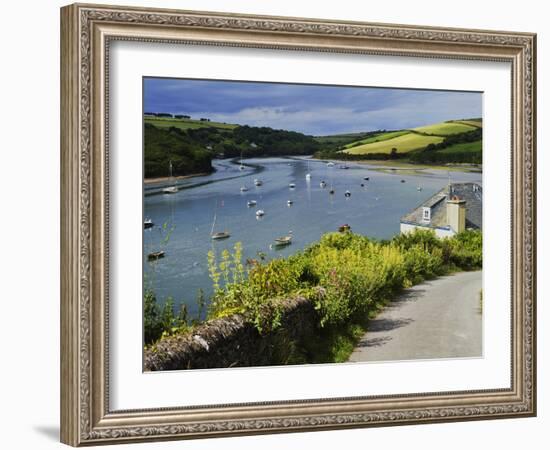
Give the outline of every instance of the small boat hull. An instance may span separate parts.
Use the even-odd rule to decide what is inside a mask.
[[[230,236],[229,232],[220,232],[212,234],[211,238],[214,240],[218,240],[225,239],[229,238]]]
[[[290,236],[284,236],[286,237],[275,238],[273,246],[276,247],[283,247],[291,244],[292,242],[292,237]]]
[[[148,254],[148,260],[151,261],[155,261],[159,259],[164,258],[165,254],[165,252],[163,251],[156,251],[158,252],[153,252]]]

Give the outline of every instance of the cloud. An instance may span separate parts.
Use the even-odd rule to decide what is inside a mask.
[[[216,121],[293,130],[316,135],[375,130],[409,128],[451,119],[481,116],[481,93],[400,89],[348,87],[246,82],[191,80],[145,79],[145,110],[150,111],[190,114],[195,117],[207,117]]]

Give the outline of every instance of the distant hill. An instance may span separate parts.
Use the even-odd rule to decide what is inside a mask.
[[[395,148],[398,153],[405,153],[425,148],[428,144],[440,144],[446,137],[473,131],[481,127],[481,121],[479,126],[470,125],[463,121],[449,121],[415,128],[406,130],[401,130],[382,133],[371,137],[365,140],[361,140],[347,144],[343,152],[351,154],[357,154],[389,153]]]
[[[172,162],[174,176],[195,174],[198,173],[207,173],[214,170],[211,163],[212,158],[212,154],[202,145],[198,139],[188,135],[185,131],[175,127],[169,128],[157,127],[145,122],[144,131],[144,172],[145,178],[152,178],[169,176],[169,171],[170,161]]]
[[[437,136],[428,136],[411,132],[405,132],[404,134],[400,134],[397,136],[387,137],[383,135],[379,137],[379,141],[374,141],[357,146],[353,146],[343,151],[346,153],[359,155],[363,154],[384,153],[390,154],[394,148],[400,153],[404,153],[426,147],[429,144],[436,144],[442,142],[444,138]]]
[[[209,172],[213,170],[211,162],[213,158],[314,155],[321,158],[359,160],[364,159],[399,159],[421,163],[438,163],[455,162],[482,163],[482,119],[460,119],[403,130],[382,130],[359,133],[347,133],[329,136],[309,136],[298,132],[261,127],[244,126],[210,121],[206,118],[199,120],[187,117],[161,117],[144,115],[144,165],[146,178],[169,176],[170,161],[172,161],[174,176]]]
[[[277,130],[267,127],[253,127],[200,120],[144,116],[144,156],[145,178],[150,178],[168,176],[170,163],[172,161],[174,176],[194,174],[213,171],[211,163],[213,158],[219,158],[311,155],[320,150],[321,146],[313,137],[293,131]]]
[[[346,159],[406,159],[412,162],[436,162],[440,163],[451,162],[458,162],[481,163],[482,141],[482,120],[478,118],[453,120],[409,129],[388,131],[371,132],[368,136],[339,145],[335,145],[332,149],[326,147],[315,156],[323,158]],[[325,141],[330,143],[330,136],[325,136]]]
[[[144,121],[146,124],[150,124],[160,128],[166,128],[175,127],[182,130],[202,128],[213,128],[225,130],[230,130],[235,128],[239,125],[233,124],[229,124],[197,119],[191,119],[168,117],[162,117],[148,116],[144,116]]]
[[[463,133],[474,130],[476,128],[480,128],[477,126],[471,125],[465,122],[457,121],[450,121],[415,128],[411,130],[411,131],[427,135],[440,136],[446,136]]]

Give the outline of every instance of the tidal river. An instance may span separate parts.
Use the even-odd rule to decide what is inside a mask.
[[[349,223],[353,232],[379,239],[387,239],[399,233],[399,218],[450,182],[481,181],[482,173],[439,170],[394,170],[350,162],[344,170],[338,162],[332,167],[321,161],[284,158],[244,159],[244,171],[229,160],[214,160],[216,172],[207,176],[190,178],[178,182],[179,192],[172,194],[157,194],[160,185],[145,185],[144,217],[152,220],[155,225],[144,231],[143,247],[145,283],[153,289],[161,303],[169,296],[173,297],[176,304],[186,303],[190,317],[196,317],[198,309],[196,299],[200,288],[208,299],[212,292],[212,283],[208,275],[207,252],[213,249],[218,255],[224,249],[232,250],[236,242],[242,242],[244,263],[247,258],[258,258],[259,251],[265,254],[268,259],[292,254],[318,240],[323,233],[336,231],[341,224]],[[275,238],[291,233],[293,237],[291,245],[275,250],[270,247]],[[210,235],[215,217],[215,231],[229,231],[229,239],[213,241]],[[153,263],[147,261],[147,254],[158,250],[165,250],[165,257]],[[257,204],[251,208],[246,205],[249,200],[256,200]],[[260,209],[266,213],[259,219],[255,212]],[[263,182],[262,186],[254,186],[255,178]],[[241,192],[241,186],[246,186],[249,191]],[[326,188],[320,186],[321,180],[326,182]],[[308,172],[312,175],[310,180],[305,180]],[[348,197],[344,196],[347,189],[352,194]],[[335,193],[329,194],[331,185]],[[288,187],[293,182],[296,188]]]

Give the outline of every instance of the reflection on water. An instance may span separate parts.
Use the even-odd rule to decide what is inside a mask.
[[[177,303],[184,302],[192,316],[197,313],[196,298],[200,288],[208,297],[211,293],[211,282],[208,276],[207,252],[213,248],[218,254],[224,249],[232,249],[236,242],[242,242],[244,259],[257,258],[260,251],[270,258],[289,255],[318,240],[323,233],[336,230],[344,223],[351,225],[353,232],[380,239],[387,239],[398,233],[400,217],[446,185],[449,180],[449,172],[440,170],[410,171],[379,171],[365,165],[349,163],[347,170],[339,168],[339,163],[332,168],[320,161],[308,161],[301,159],[267,158],[246,160],[247,168],[242,171],[228,160],[214,161],[217,171],[211,175],[181,180],[179,185],[186,188],[175,194],[147,195],[144,200],[144,217],[152,220],[156,226],[144,231],[144,271],[147,283],[152,285],[160,302],[171,295]],[[451,182],[481,181],[482,173],[450,172]],[[293,235],[292,245],[275,249],[271,248],[275,238],[289,234]],[[210,237],[215,214],[215,231],[229,231],[231,238],[213,241]],[[147,254],[160,249],[165,250],[165,257],[153,263],[147,262]],[[255,212],[261,208],[266,214],[258,218]],[[247,206],[249,200],[255,200],[257,204],[251,207]],[[255,186],[254,179],[263,181],[262,186]],[[156,187],[148,185],[145,193]],[[311,180],[306,180],[307,172],[311,173]],[[326,184],[325,189],[319,185],[323,180]],[[241,186],[248,187],[247,191],[241,192]],[[350,197],[345,196],[346,189],[350,191]],[[288,187],[293,182],[296,188]],[[328,194],[332,187],[334,194]]]

